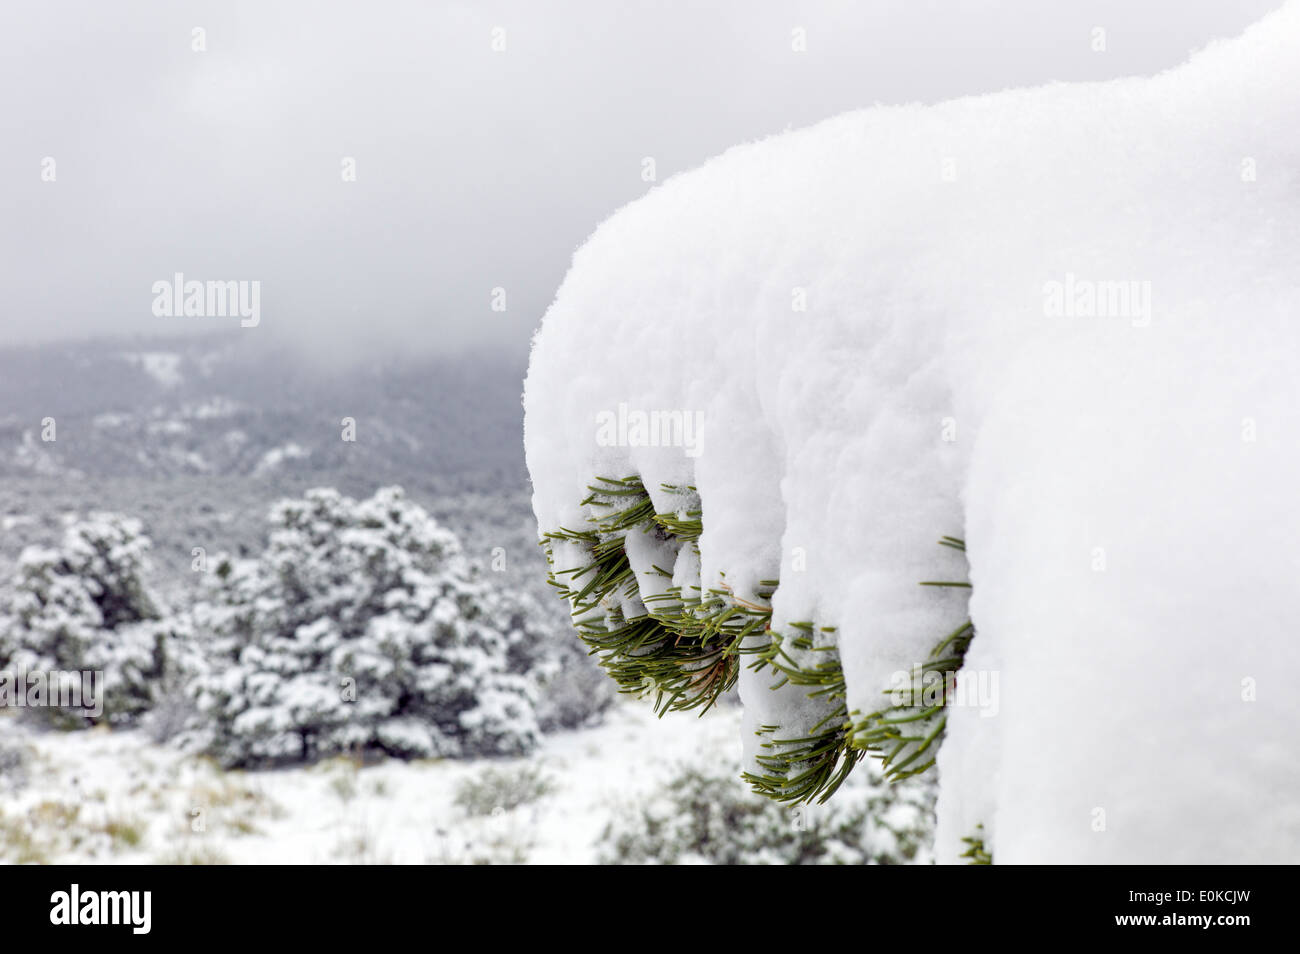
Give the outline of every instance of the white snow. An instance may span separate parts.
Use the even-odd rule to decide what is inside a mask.
[[[55,456],[47,449],[46,442],[37,439],[37,432],[30,429],[23,430],[21,441],[13,447],[12,463],[16,468],[36,475],[53,476],[62,473],[63,469]]]
[[[181,411],[182,416],[199,420],[207,420],[231,417],[241,409],[241,405],[231,399],[224,396],[215,396],[204,401],[188,403],[182,406]]]
[[[255,467],[253,472],[255,476],[260,476],[277,471],[288,461],[302,460],[311,456],[311,450],[294,442],[290,442],[282,446],[270,449],[263,454]]]
[[[95,416],[92,420],[92,427],[103,429],[112,429],[122,427],[129,423],[133,418],[128,414],[113,412],[106,412]]]
[[[773,628],[806,618],[837,627],[851,709],[875,710],[892,673],[914,666],[967,612],[964,592],[917,586],[965,572],[959,555],[933,545],[945,533],[967,538],[975,638],[965,670],[999,672],[999,714],[954,708],[940,759],[938,860],[955,860],[979,822],[997,862],[1270,862],[1300,857],[1299,697],[1282,683],[1300,653],[1287,621],[1300,562],[1294,489],[1300,482],[1300,282],[1300,2],[1294,0],[1235,40],[1215,44],[1158,77],[1007,92],[925,107],[875,108],[738,148],[664,184],[606,221],[579,251],[536,338],[525,394],[527,455],[540,531],[588,526],[581,502],[594,478],[639,475],[654,495],[662,483],[697,486],[704,514],[700,569],[706,586],[725,578],[739,597],[777,576]],[[598,439],[598,421],[623,406],[703,416],[702,451]],[[770,676],[741,671],[747,725],[801,722],[797,692],[769,693]]]
[[[187,435],[191,430],[190,425],[181,420],[170,419],[147,422],[146,431],[150,436],[170,436],[177,437]]]
[[[26,787],[3,793],[0,836],[30,837],[43,860],[53,863],[148,863],[184,860],[249,864],[377,863],[422,864],[486,856],[498,861],[525,860],[534,864],[587,864],[595,860],[595,843],[609,819],[661,783],[672,766],[682,762],[731,764],[737,756],[738,711],[732,707],[666,726],[644,704],[622,703],[599,728],[546,736],[543,747],[530,759],[388,761],[360,768],[340,758],[309,767],[253,773],[220,771],[211,761],[153,744],[139,731],[37,732],[0,713],[0,732],[32,752]],[[499,769],[534,765],[553,784],[550,792],[531,804],[487,816],[473,816],[454,803],[458,785],[490,766]],[[9,861],[15,848],[13,837],[0,851]]]
[[[141,368],[161,386],[170,389],[181,383],[184,377],[181,371],[182,355],[174,352],[126,352],[121,356],[131,363]]]

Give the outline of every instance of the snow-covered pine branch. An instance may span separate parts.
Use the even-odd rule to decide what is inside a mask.
[[[1294,860],[1300,848],[1294,814],[1300,698],[1285,685],[1300,656],[1289,618],[1297,574],[1300,296],[1294,256],[1300,245],[1300,4],[1293,1],[1234,41],[1212,45],[1181,67],[1151,78],[1015,91],[939,104],[865,110],[730,151],[614,214],[578,252],[536,339],[525,392],[527,454],[540,530],[582,631],[626,690],[657,686],[668,709],[707,699],[717,678],[740,681],[750,772],[764,774],[762,739],[814,739],[832,727],[850,755],[863,740],[855,719],[876,711],[898,676],[926,663],[947,634],[973,631],[956,684],[998,687],[987,705],[949,706],[940,754],[937,859],[958,860],[964,851],[1006,862],[1250,862]],[[801,685],[759,661],[776,639],[815,684]],[[945,534],[966,540],[966,555],[933,546]],[[825,793],[824,778],[797,797]]]

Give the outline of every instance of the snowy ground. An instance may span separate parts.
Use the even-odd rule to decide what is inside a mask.
[[[402,863],[479,862],[590,863],[594,858],[594,844],[609,819],[662,779],[675,762],[703,759],[722,765],[739,757],[740,709],[727,707],[700,718],[684,714],[657,720],[647,706],[629,702],[617,705],[601,727],[549,736],[535,757],[517,760],[388,762],[362,768],[343,758],[304,768],[267,772],[223,772],[211,761],[157,745],[136,731],[40,732],[0,715],[0,738],[27,751],[24,768],[0,774],[0,861],[11,863]],[[455,803],[460,785],[492,769],[516,773],[531,766],[550,782],[549,791],[528,805],[478,815]]]

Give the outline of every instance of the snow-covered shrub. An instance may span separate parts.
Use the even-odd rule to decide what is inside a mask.
[[[538,842],[538,829],[534,817],[519,817],[518,813],[502,812],[475,819],[471,824],[461,823],[452,828],[437,828],[432,833],[432,843],[425,862],[432,865],[526,865]]]
[[[24,788],[28,782],[28,770],[30,759],[28,750],[23,744],[4,739],[0,744],[0,793],[11,794]]]
[[[95,721],[130,722],[150,708],[160,692],[181,678],[185,655],[183,621],[163,618],[160,606],[147,585],[149,540],[138,520],[111,513],[97,513],[69,525],[58,548],[30,546],[21,553],[14,577],[0,595],[0,669],[64,674],[63,679],[80,679],[83,672],[103,672],[103,714],[97,717],[87,710],[39,709],[67,728]]]
[[[172,617],[176,643],[187,662],[175,669],[173,676],[155,689],[150,709],[140,720],[141,729],[156,743],[163,744],[182,738],[188,738],[201,731],[202,720],[194,699],[193,680],[204,667],[204,661],[195,654],[194,636],[187,616]]]
[[[920,779],[893,786],[859,774],[824,804],[784,806],[749,792],[733,773],[727,774],[718,766],[683,765],[641,803],[623,806],[599,838],[600,861],[607,864],[899,864],[927,862],[933,824],[933,787]]]
[[[552,643],[552,654],[545,665],[534,670],[538,684],[537,716],[542,730],[548,732],[586,728],[600,723],[615,701],[616,693],[611,682],[599,666],[593,664],[590,658],[571,637],[566,643]]]
[[[227,765],[285,761],[372,750],[400,757],[458,757],[525,754],[539,741],[531,679],[509,670],[510,642],[527,636],[500,596],[476,576],[454,536],[396,488],[386,488],[359,502],[328,489],[311,490],[303,498],[282,500],[271,508],[268,547],[258,559],[218,558],[193,616],[212,668],[198,683],[198,706],[211,721],[211,748]]]
[[[463,780],[457,787],[453,803],[470,815],[484,815],[512,811],[521,806],[533,803],[550,793],[554,787],[554,782],[535,766],[526,764],[516,767],[487,767],[477,775]]]
[[[527,587],[537,585],[530,583],[518,589],[494,588],[490,598],[493,615],[508,632],[507,670],[525,676],[536,686],[536,713],[539,725],[544,732],[582,728],[598,724],[617,697],[612,685],[601,670],[572,638],[572,626],[552,598],[545,603],[534,597]]]
[[[666,709],[703,705],[734,679],[746,707],[746,769],[777,797],[813,798],[828,791],[851,756],[928,721],[873,719],[899,675],[961,657],[954,688],[965,697],[910,742],[930,758],[942,720],[936,856],[955,862],[976,838],[998,862],[1281,862],[1300,854],[1300,830],[1293,824],[1300,698],[1274,680],[1300,663],[1288,622],[1295,589],[1300,416],[1300,292],[1294,256],[1300,230],[1300,140],[1293,119],[1300,101],[1300,0],[1293,0],[1235,40],[1214,44],[1158,77],[1008,92],[947,103],[865,110],[737,148],[659,186],[612,217],[581,247],[535,338],[525,390],[525,440],[535,513],[580,628],[626,691],[652,690]],[[813,776],[774,746],[786,739],[823,762]],[[943,533],[962,538],[963,552],[932,546]],[[824,776],[828,751],[845,756]]]

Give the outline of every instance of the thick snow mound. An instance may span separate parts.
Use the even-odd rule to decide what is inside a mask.
[[[961,558],[933,545],[945,533],[966,538],[974,638],[959,681],[990,675],[997,704],[951,707],[940,770],[938,859],[955,860],[979,823],[996,862],[1261,862],[1300,858],[1299,696],[1283,685],[1300,652],[1285,620],[1300,571],[1300,513],[1292,499],[1300,472],[1300,2],[1292,2],[1233,41],[1214,44],[1179,68],[1151,78],[1013,91],[926,107],[875,108],[729,151],[618,212],[581,248],[536,338],[525,394],[527,457],[541,532],[589,525],[588,488],[597,478],[639,475],[659,511],[678,508],[662,485],[696,487],[702,512],[698,578],[750,599],[762,580],[780,579],[771,601],[773,632],[807,619],[834,628],[851,711],[874,712],[895,673],[910,669],[967,614],[964,590],[920,587],[918,581],[961,579]],[[741,671],[749,726],[803,723],[801,691],[770,692],[771,673]]]

